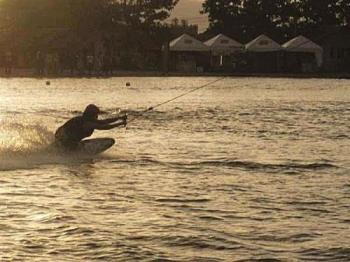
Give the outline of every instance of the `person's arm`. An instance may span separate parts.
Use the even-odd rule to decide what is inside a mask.
[[[102,120],[99,120],[95,121],[103,125],[110,124],[120,120],[126,121],[127,117],[127,115],[123,115],[125,116],[119,116],[115,117]]]
[[[85,124],[86,126],[86,128],[100,130],[108,130],[121,126],[125,126],[127,122],[126,121],[126,117],[125,119],[124,117],[122,122],[118,122],[113,124],[106,123],[102,121],[99,121],[89,122]]]
[[[125,126],[125,123],[123,122],[117,122],[119,123],[109,124],[100,124],[95,127],[95,129],[100,130],[108,130],[121,126]]]

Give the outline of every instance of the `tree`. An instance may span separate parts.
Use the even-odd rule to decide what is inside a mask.
[[[21,28],[25,29],[45,27],[54,27],[52,26],[60,27],[67,26],[71,19],[69,10],[70,6],[70,0],[53,1],[41,0],[4,0],[0,2],[1,28],[10,30],[14,28]]]
[[[143,0],[53,0],[2,0],[0,3],[0,10],[2,26],[25,26],[25,28],[43,26],[70,26],[91,27],[93,24],[96,29],[100,29],[102,25],[104,26],[123,21],[123,22],[134,25],[145,24],[149,25],[166,19],[170,14],[170,10],[173,9],[179,0],[159,0],[155,1]]]
[[[206,0],[203,4],[203,12],[208,14],[210,23],[209,30],[216,33],[221,32],[231,35],[243,41],[246,41],[259,34],[264,33],[281,40],[300,33],[308,34],[327,26],[340,26],[349,25],[350,21],[350,0],[256,0]]]
[[[310,0],[306,0],[299,3],[301,14],[303,14],[306,19],[306,23],[321,26],[336,26],[345,25],[346,21],[350,16],[349,10],[350,6],[350,2],[347,0],[330,0],[324,1]]]
[[[265,33],[271,35],[278,35],[276,27],[280,26],[282,13],[281,13],[287,6],[286,1],[282,0],[225,0],[221,1],[211,0],[206,0],[203,5],[203,12],[209,14],[210,30],[223,32],[236,37],[243,41],[245,41],[262,33]]]
[[[22,35],[31,39],[22,40],[23,43],[34,42],[31,40],[36,39],[44,41],[48,36],[41,31],[51,29],[54,31],[60,29],[69,32],[79,38],[86,39],[95,34],[108,35],[132,30],[136,32],[150,28],[166,18],[170,15],[170,10],[176,5],[179,0],[158,0],[154,1],[146,0],[0,0],[0,28],[4,31],[9,32],[13,35]],[[134,37],[129,33],[129,38]]]
[[[153,1],[147,0],[130,0],[116,1],[110,0],[110,6],[118,7],[119,9],[123,11],[124,18],[127,23],[134,24],[138,24],[151,25],[157,22],[162,21],[167,18],[168,18],[170,14],[170,10],[172,10],[178,2],[180,0],[157,0]]]

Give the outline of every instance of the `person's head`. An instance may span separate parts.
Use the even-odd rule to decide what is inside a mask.
[[[100,109],[95,105],[93,104],[89,104],[91,105],[88,105],[85,109],[83,113],[83,117],[87,119],[93,119],[93,120],[98,118],[98,114],[100,113]]]

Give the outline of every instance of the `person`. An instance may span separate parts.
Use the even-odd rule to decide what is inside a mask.
[[[13,57],[12,52],[8,51],[10,52],[6,52],[5,57],[5,72],[7,75],[11,75],[13,63]]]
[[[63,125],[56,130],[55,135],[55,145],[61,149],[65,151],[73,151],[77,149],[79,145],[80,141],[92,135],[95,130],[109,130],[121,126],[126,126],[127,122],[127,115],[116,117],[111,118],[103,120],[99,120],[98,116],[101,112],[99,108],[93,104],[89,104],[86,108],[81,116],[75,117],[69,120]]]
[[[86,57],[87,68],[89,76],[90,75],[92,75],[94,68],[94,56],[92,54],[88,54]]]
[[[38,76],[42,76],[44,74],[45,60],[44,55],[40,50],[38,51],[37,51],[36,55],[35,59],[36,57],[36,64],[37,74]]]

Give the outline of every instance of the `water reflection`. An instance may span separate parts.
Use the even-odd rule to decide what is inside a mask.
[[[90,179],[92,176],[96,174],[96,168],[94,164],[95,163],[94,159],[85,159],[81,161],[84,163],[68,163],[63,165],[60,169],[61,174],[63,175],[76,176],[74,177],[84,178],[85,181]]]
[[[325,80],[257,79],[227,79],[191,96],[186,97],[134,121],[128,130],[118,130],[100,135],[117,138],[117,144],[105,155],[93,160],[76,160],[69,158],[61,162],[42,154],[33,158],[32,152],[17,160],[4,149],[1,157],[16,161],[11,171],[2,171],[0,187],[0,218],[1,222],[0,260],[8,260],[89,261],[93,260],[116,261],[147,261],[151,259],[162,261],[199,261],[308,260],[347,261],[349,256],[347,245],[350,241],[349,222],[349,132],[349,81]],[[101,105],[106,113],[113,113],[117,107],[128,108],[131,114],[213,80],[204,78],[112,78],[108,79],[57,79],[55,84],[46,89],[35,80],[14,79],[5,87],[0,83],[2,112],[19,112],[13,120],[18,127],[20,122],[29,142],[41,141],[41,129],[22,123],[22,119],[39,120],[49,133],[60,125],[62,117],[71,116],[91,102]],[[124,88],[126,81],[133,82],[133,88]],[[2,113],[8,119],[13,114]]]

